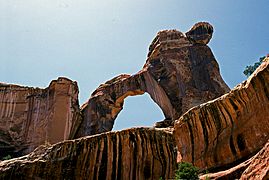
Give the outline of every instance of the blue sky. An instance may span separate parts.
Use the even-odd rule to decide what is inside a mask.
[[[80,92],[80,104],[86,101],[94,89],[101,83],[121,73],[133,74],[140,70],[145,62],[149,44],[159,30],[168,29],[176,29],[186,32],[195,23],[199,21],[208,21],[215,27],[213,37],[209,45],[220,65],[222,75],[224,79],[231,88],[246,79],[242,73],[245,66],[254,62],[260,57],[269,53],[269,37],[268,33],[269,25],[268,21],[269,17],[269,0],[239,0],[235,1],[229,0],[222,1],[210,0],[201,1],[197,0],[190,1],[185,0],[106,0],[4,0],[0,2],[0,81],[32,86],[46,87],[52,79],[62,76],[78,81]],[[148,95],[126,98],[124,109],[116,120],[115,129],[120,129],[135,126],[151,125],[155,122],[161,120],[163,116],[159,108],[150,100]]]

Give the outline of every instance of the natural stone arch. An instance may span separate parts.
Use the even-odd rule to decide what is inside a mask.
[[[120,75],[99,86],[93,93],[87,103],[83,105],[81,109],[82,115],[82,122],[77,125],[78,130],[75,137],[79,137],[89,135],[110,131],[118,114],[122,108],[124,99],[129,96],[139,95],[147,92],[153,100],[162,110],[165,117],[165,121],[156,123],[156,127],[165,127],[173,125],[174,120],[178,119],[180,116],[191,108],[195,106],[213,99],[229,91],[230,89],[223,80],[220,74],[218,64],[211,50],[207,45],[211,38],[213,33],[213,27],[208,23],[202,22],[196,24],[185,34],[176,30],[168,30],[160,31],[154,39],[149,47],[149,53],[145,64],[141,71],[133,75]]]
[[[83,121],[77,134],[78,137],[85,133],[88,135],[110,131],[112,130],[115,120],[120,112],[123,108],[124,101],[128,96],[132,96],[141,95],[148,92],[150,96],[153,100],[159,106],[163,112],[165,117],[170,117],[171,115],[172,106],[169,104],[169,100],[166,96],[163,90],[159,88],[154,89],[152,88],[155,83],[155,80],[149,77],[148,72],[142,70],[141,72],[133,76],[125,74],[116,77],[100,85],[92,94],[90,100],[86,104],[82,105],[81,110],[83,119],[87,119],[87,121]],[[170,107],[170,109],[166,107]]]

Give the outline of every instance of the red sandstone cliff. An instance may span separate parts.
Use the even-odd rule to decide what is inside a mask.
[[[0,179],[13,178],[27,179],[31,178],[52,179],[74,178],[83,179],[146,179],[173,178],[176,161],[188,161],[201,168],[213,171],[220,169],[226,170],[205,175],[201,179],[208,177],[215,179],[268,179],[269,169],[268,139],[269,133],[269,58],[255,72],[250,78],[223,96],[220,96],[230,90],[220,76],[218,65],[210,49],[206,44],[210,41],[214,29],[209,23],[197,23],[190,31],[185,34],[175,30],[168,30],[159,32],[150,45],[148,58],[142,70],[134,75],[120,75],[99,86],[92,94],[89,100],[81,108],[81,117],[79,111],[77,98],[78,90],[76,83],[64,78],[52,82],[48,88],[43,89],[4,84],[0,84],[0,150],[1,156],[11,153],[25,153],[29,152],[39,145],[46,142],[53,143],[64,141],[53,145],[41,146],[29,155],[15,159],[0,162]],[[140,128],[124,130],[119,132],[97,133],[110,131],[118,114],[122,110],[125,97],[149,93],[154,102],[160,106],[166,118],[163,122],[158,122],[155,129]],[[64,140],[93,134],[99,134],[72,140]]]
[[[267,60],[250,76],[248,80],[239,85],[228,93],[214,100],[193,108],[179,118],[176,122],[174,128],[174,135],[179,152],[183,161],[191,162],[195,165],[203,169],[221,168],[233,164],[235,164],[257,153],[264,145],[268,141],[269,135],[269,77],[269,59],[265,59]]]
[[[29,155],[7,161],[0,162],[0,179],[87,179],[98,179],[102,180],[119,179],[158,179],[161,177],[165,179],[173,178],[176,165],[176,152],[174,148],[174,142],[172,134],[163,131],[145,128],[136,128],[115,132],[105,133],[93,136],[80,138],[80,139],[66,141],[50,146],[41,146]]]
[[[68,139],[73,129],[73,125],[77,120],[79,115],[78,94],[78,88],[76,82],[74,82],[65,78],[59,78],[51,82],[48,88],[43,89],[39,88],[25,87],[16,85],[0,83],[0,145],[1,143],[0,152],[0,156],[3,157],[9,154],[10,155],[15,156],[31,152],[38,146],[45,143],[56,143]]]

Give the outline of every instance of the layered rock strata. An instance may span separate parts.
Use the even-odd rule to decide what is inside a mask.
[[[83,122],[78,130],[76,137],[110,131],[118,114],[123,108],[124,99],[129,96],[141,95],[146,92],[150,95],[153,100],[162,110],[165,117],[165,121],[156,124],[156,127],[163,127],[172,126],[173,120],[177,119],[190,108],[215,98],[229,91],[229,87],[225,83],[221,77],[218,64],[213,55],[210,49],[206,44],[210,41],[213,31],[213,27],[207,23],[197,23],[190,31],[185,34],[176,30],[168,30],[160,31],[154,39],[149,48],[148,57],[146,63],[141,71],[134,75],[120,75],[101,85],[95,90],[88,101],[82,107]]]
[[[174,140],[172,134],[157,130],[145,128],[137,128],[125,130],[118,132],[111,132],[93,136],[80,138],[80,139],[65,141],[52,146],[40,147],[30,154],[23,157],[7,161],[0,162],[0,179],[90,179],[98,179],[102,180],[107,179],[158,179],[161,177],[165,179],[173,178],[176,165],[176,151],[174,148]]]
[[[0,154],[1,158],[10,154],[12,157],[31,152],[35,148],[40,145],[46,143],[55,143],[67,139],[72,135],[70,134],[75,128],[74,126],[79,118],[78,91],[77,83],[65,78],[59,78],[51,82],[48,88],[43,89],[39,88],[25,87],[16,85],[0,83]]]
[[[182,161],[192,162],[196,166],[205,169],[224,167],[229,165],[238,163],[256,153],[262,148],[269,138],[269,81],[269,58],[254,72],[248,80],[239,85],[229,93],[226,94],[214,100],[191,109],[177,120],[174,127],[174,134],[178,149],[181,155]]]

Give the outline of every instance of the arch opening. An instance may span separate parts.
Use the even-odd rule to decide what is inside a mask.
[[[123,108],[116,119],[115,119],[112,131],[121,130],[129,128],[138,127],[153,127],[154,123],[162,120],[165,118],[163,113],[161,109],[151,98],[149,94],[146,93],[142,95],[133,96],[129,96],[124,99],[124,103]]]

